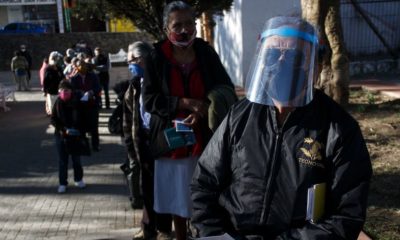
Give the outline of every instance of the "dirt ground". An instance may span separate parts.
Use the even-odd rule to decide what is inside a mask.
[[[359,89],[352,89],[350,95],[350,103],[347,109],[358,121],[361,128],[368,147],[372,162],[374,171],[370,189],[369,204],[367,215],[367,220],[364,229],[373,239],[386,240],[396,240],[400,239],[400,99],[395,100],[384,96],[376,92],[370,92]]]

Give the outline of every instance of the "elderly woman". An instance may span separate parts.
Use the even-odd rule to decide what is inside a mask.
[[[189,186],[196,163],[211,135],[207,122],[208,104],[206,98],[208,92],[218,85],[225,85],[233,88],[231,81],[214,49],[206,42],[196,37],[195,18],[193,8],[181,1],[175,1],[168,4],[164,10],[164,27],[167,38],[155,44],[155,48],[147,59],[143,85],[143,97],[145,109],[151,114],[150,125],[150,146],[155,162],[154,208],[157,213],[172,213],[176,232],[176,239],[186,239],[186,220],[191,217],[192,207],[189,191]],[[187,138],[183,145],[168,144],[165,136],[170,134],[185,137],[176,131],[172,126],[172,120],[182,119],[187,126],[193,130],[195,141]]]
[[[45,70],[43,85],[43,89],[44,93],[46,96],[46,110],[48,115],[51,115],[51,112],[53,108],[54,103],[58,95],[58,88],[59,84],[64,78],[63,70],[62,69],[61,64],[62,60],[62,56],[59,52],[55,51],[54,51],[50,53],[48,60],[48,65]]]
[[[142,228],[139,232],[135,234],[135,238],[141,237],[145,239],[150,239],[158,234],[159,238],[170,236],[171,228],[171,215],[167,214],[158,214],[153,210],[154,194],[154,159],[149,150],[148,141],[149,123],[151,116],[144,110],[141,90],[143,82],[143,74],[145,67],[145,59],[153,48],[148,44],[139,40],[129,45],[128,52],[128,56],[129,68],[133,77],[129,82],[129,87],[124,96],[123,113],[123,131],[129,159],[129,169],[128,180],[132,184],[130,185],[132,196],[132,204],[137,206],[141,199],[144,205],[143,209]]]

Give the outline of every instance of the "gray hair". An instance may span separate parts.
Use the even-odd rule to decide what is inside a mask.
[[[76,55],[75,51],[71,48],[68,48],[66,51],[66,55],[70,57],[74,57]]]
[[[194,20],[195,18],[195,13],[192,7],[186,3],[182,1],[173,1],[165,6],[163,13],[163,25],[164,29],[166,29],[169,21],[169,14],[175,11],[185,10],[190,11],[193,17]]]
[[[133,58],[136,58],[141,57],[146,58],[149,54],[152,49],[151,45],[145,42],[139,41],[133,43],[128,46],[128,62],[132,61]]]
[[[63,55],[56,51],[52,51],[49,56],[49,65],[56,65],[59,60],[63,57]]]

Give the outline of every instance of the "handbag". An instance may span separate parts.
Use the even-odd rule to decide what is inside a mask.
[[[68,135],[63,138],[65,147],[67,153],[71,155],[84,156],[90,156],[91,152],[88,138],[84,135],[80,135],[76,136],[72,135]]]

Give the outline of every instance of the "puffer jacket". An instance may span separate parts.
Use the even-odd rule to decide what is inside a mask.
[[[233,107],[208,144],[200,159],[194,174],[191,187],[194,210],[192,220],[202,236],[218,235],[227,232],[238,238],[250,235],[257,235],[267,239],[356,239],[365,220],[369,183],[372,173],[370,158],[360,129],[356,121],[336,103],[320,91],[316,91],[313,101],[305,107],[300,107],[291,112],[282,127],[278,127],[275,108],[250,102],[246,99],[239,102]],[[323,217],[315,223],[306,220],[307,200],[308,189],[317,183],[326,183],[325,208]]]

